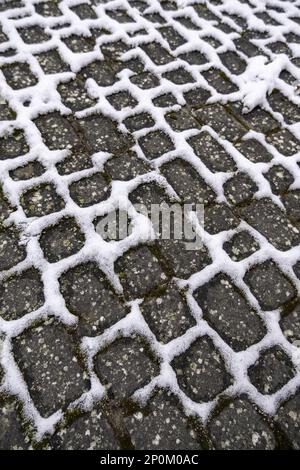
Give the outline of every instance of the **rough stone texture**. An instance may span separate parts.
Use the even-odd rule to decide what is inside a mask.
[[[0,316],[5,320],[14,320],[41,307],[44,303],[43,284],[40,278],[40,274],[34,267],[15,275],[10,276],[0,283]],[[16,297],[16,291],[18,294]]]
[[[82,248],[84,244],[84,237],[75,220],[71,218],[64,218],[59,223],[44,230],[39,240],[41,246],[44,252],[46,259],[50,262],[55,262],[61,259],[72,255]]]
[[[20,244],[19,233],[13,228],[0,228],[0,271],[6,270],[12,267],[25,259],[26,255],[26,249],[24,245]]]
[[[138,338],[133,338],[122,338],[118,339],[104,350],[99,352],[95,360],[95,369],[100,379],[104,384],[113,398],[122,399],[127,398],[133,394],[136,390],[146,385],[158,372],[158,366],[157,362],[149,352],[146,345]]]
[[[79,332],[83,335],[93,336],[102,332],[109,326],[115,323],[126,315],[127,310],[120,299],[109,284],[104,275],[94,263],[85,263],[72,268],[61,276],[60,281],[60,288],[68,309],[75,315],[79,317],[79,322],[78,326]]]
[[[197,402],[204,402],[212,400],[217,395],[225,390],[231,383],[231,377],[225,367],[224,361],[215,347],[211,339],[205,336],[194,341],[188,350],[173,360],[172,365],[175,371],[180,388],[192,399]]]
[[[260,305],[263,310],[273,310],[283,305],[294,298],[296,294],[295,288],[291,282],[282,272],[272,260],[268,260],[263,263],[253,266],[246,274],[244,279],[257,299]]]
[[[181,410],[175,397],[168,392],[160,389],[149,401],[146,407],[138,411],[125,419],[126,426],[135,449],[150,450],[200,450],[201,446],[197,440],[195,433],[189,425],[187,418]]]
[[[208,426],[209,431],[215,448],[225,450],[272,450],[275,446],[275,439],[271,430],[257,410],[246,398],[238,398],[229,404],[212,418]]]
[[[219,274],[210,281],[193,292],[196,299],[202,309],[204,317],[208,322],[234,350],[239,351],[246,348],[262,339],[266,331],[261,320],[248,304],[243,294],[239,291],[230,278],[223,274]]]
[[[248,375],[253,385],[263,394],[273,394],[283,387],[289,380],[293,378],[296,372],[290,359],[278,345],[272,348],[261,352],[259,359],[255,364],[248,369]]]
[[[15,404],[13,403],[1,400],[0,403],[0,450],[27,450],[29,447],[29,441],[23,434],[19,418],[17,415],[16,410]]]
[[[119,449],[119,445],[110,426],[105,418],[101,409],[94,409],[91,412],[78,417],[66,426],[57,432],[54,436],[51,443],[51,448],[57,450],[115,450]]]
[[[283,404],[280,407],[275,417],[278,424],[281,429],[285,434],[291,443],[294,449],[299,450],[300,446],[299,442],[300,432],[300,422],[299,418],[300,402],[299,404],[300,396],[298,390],[297,393]]]
[[[195,320],[192,316],[186,301],[183,296],[178,290],[177,284],[170,284],[166,289],[157,296],[146,299],[141,306],[141,311],[146,321],[158,340],[163,343],[167,343],[172,340],[185,333],[190,328],[196,324]]]
[[[299,122],[300,114],[298,77],[299,5],[291,0],[261,7],[248,0],[238,0],[246,15],[232,10],[232,3],[213,0],[191,2],[134,0],[112,2],[105,0],[81,0],[62,5],[61,0],[1,0],[0,5],[1,92],[0,97],[0,381],[1,392],[0,415],[0,448],[91,449],[233,449],[264,449],[299,448],[299,369],[295,370],[299,357],[300,326],[299,308],[300,255]],[[53,430],[43,435],[45,422],[38,420],[21,392],[16,403],[9,380],[22,387],[9,373],[14,357],[24,378],[22,385],[44,418],[62,408],[61,417]],[[265,97],[251,111],[251,91],[246,82],[261,60],[261,80],[271,71]],[[166,235],[166,226],[152,219],[151,204],[162,204],[171,215],[170,234]],[[156,239],[136,236],[147,222],[138,212],[152,220]],[[146,385],[146,395],[143,404],[129,398]],[[106,390],[101,403],[97,402],[103,390],[95,379],[91,391],[88,386],[95,373]],[[182,209],[186,208],[191,218],[182,228]],[[111,232],[107,216],[114,216],[116,233]],[[206,406],[210,414],[205,422],[199,416]],[[157,389],[169,386],[177,377],[178,388]],[[127,232],[122,227],[121,216],[127,216]],[[255,387],[265,396],[264,414],[260,397]],[[241,375],[234,373],[240,360]],[[263,81],[256,91],[264,91]]]
[[[84,370],[79,363],[74,353],[74,345],[71,335],[67,333],[63,326],[51,320],[39,326],[27,330],[15,339],[13,343],[13,350],[16,361],[26,381],[31,396],[36,406],[43,416],[49,416],[59,409],[67,407],[70,403],[78,398],[84,391],[88,389],[88,383],[85,377]]]
[[[282,210],[269,199],[264,198],[262,199],[253,201],[241,211],[244,219],[257,230],[268,239],[268,241],[278,249],[284,251],[288,250],[293,246],[299,244],[300,239],[299,230],[291,223]]]
[[[119,276],[126,297],[136,298],[140,298],[166,281],[167,277],[163,271],[156,257],[152,253],[148,247],[145,246],[133,249],[125,253],[122,257],[117,260],[115,269]]]

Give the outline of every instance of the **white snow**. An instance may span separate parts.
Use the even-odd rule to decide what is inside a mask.
[[[265,98],[275,87],[299,106],[300,100],[294,86],[287,84],[278,77],[284,68],[300,81],[300,71],[286,55],[270,53],[251,58],[239,53],[248,65],[244,73],[238,76],[230,75],[221,62],[216,52],[202,37],[210,35],[218,39],[222,44],[217,52],[235,50],[234,40],[241,29],[224,13],[237,14],[246,20],[249,28],[272,33],[269,39],[256,41],[264,53],[267,42],[282,41],[284,33],[299,32],[299,26],[289,18],[299,15],[300,2],[251,0],[251,6],[236,0],[227,0],[218,6],[207,3],[212,12],[237,31],[227,35],[216,28],[215,23],[198,17],[192,7],[193,0],[177,1],[178,11],[165,11],[157,0],[151,0],[147,12],[157,12],[187,40],[185,44],[172,51],[153,23],[147,20],[125,0],[116,0],[94,7],[99,19],[80,20],[69,8],[84,2],[81,0],[63,0],[60,5],[64,16],[44,18],[34,11],[34,0],[24,0],[24,8],[9,10],[0,13],[0,22],[9,42],[0,44],[0,55],[9,45],[17,48],[17,55],[12,57],[1,56],[0,65],[17,61],[26,61],[39,80],[36,86],[14,91],[6,83],[0,70],[0,94],[17,114],[16,121],[4,121],[0,123],[0,136],[16,128],[24,129],[31,151],[15,159],[0,161],[0,180],[7,198],[18,207],[6,223],[16,223],[22,228],[23,239],[27,241],[27,258],[15,267],[0,275],[0,280],[12,274],[33,266],[40,270],[45,287],[45,304],[40,309],[14,321],[6,321],[0,318],[0,333],[5,333],[1,353],[1,362],[5,371],[5,380],[0,390],[7,390],[23,402],[25,413],[34,420],[38,439],[46,432],[53,432],[55,423],[62,418],[62,410],[46,419],[40,415],[31,398],[11,352],[11,340],[38,319],[54,316],[68,326],[78,321],[67,309],[59,288],[58,279],[63,272],[83,261],[95,260],[117,290],[121,291],[121,285],[113,269],[114,261],[132,246],[136,246],[144,239],[146,228],[128,200],[128,193],[142,182],[154,180],[173,191],[159,172],[159,167],[165,162],[179,156],[193,165],[199,173],[216,192],[220,202],[225,200],[222,186],[232,173],[212,173],[196,156],[185,140],[199,132],[193,129],[176,134],[163,119],[164,111],[151,103],[154,97],[171,91],[182,106],[185,102],[182,93],[198,85],[212,91],[211,102],[241,100],[246,112],[259,105],[271,112],[278,121],[300,139],[300,123],[288,126],[279,113],[273,113]],[[83,338],[82,347],[87,353],[92,389],[80,399],[81,406],[88,408],[103,395],[104,390],[93,370],[93,358],[98,351],[120,333],[127,335],[137,331],[145,336],[161,361],[161,372],[152,382],[135,394],[137,399],[144,401],[156,385],[169,387],[179,396],[188,413],[195,413],[205,421],[216,402],[196,404],[181,391],[170,363],[174,356],[186,350],[197,337],[208,334],[221,352],[234,379],[234,384],[225,392],[229,394],[246,393],[266,412],[273,414],[281,401],[296,390],[300,383],[300,373],[272,397],[260,394],[247,378],[247,368],[257,360],[260,350],[278,343],[292,359],[295,347],[286,340],[279,327],[279,312],[262,312],[256,300],[242,279],[249,266],[272,257],[291,279],[300,293],[300,284],[291,268],[300,256],[299,246],[282,253],[270,244],[266,238],[243,221],[237,229],[211,236],[198,226],[214,262],[188,280],[178,280],[178,285],[188,285],[187,300],[198,323],[182,336],[164,345],[160,344],[150,330],[139,309],[140,300],[132,301],[130,314],[96,338]],[[100,112],[119,122],[121,131],[127,131],[121,123],[127,116],[144,111],[150,112],[156,123],[152,130],[161,129],[169,135],[174,143],[176,149],[153,161],[153,171],[127,182],[114,182],[109,200],[84,208],[79,208],[69,195],[68,186],[72,182],[101,170],[110,155],[102,151],[93,156],[94,168],[63,176],[58,175],[55,164],[65,158],[67,151],[50,151],[43,142],[39,132],[31,120],[40,114],[57,110],[66,115],[69,111],[61,102],[56,87],[59,82],[68,80],[85,65],[97,59],[102,59],[101,44],[120,39],[132,47],[121,59],[125,60],[139,56],[148,70],[159,76],[182,65],[194,76],[195,84],[175,85],[162,77],[158,88],[143,91],[128,80],[133,72],[127,69],[119,73],[119,81],[111,86],[99,87],[92,78],[87,81],[87,90],[99,100],[94,107],[77,113],[78,117]],[[193,291],[221,271],[228,274],[245,294],[250,304],[264,320],[268,333],[260,342],[239,353],[233,351],[202,317],[202,312],[192,296]],[[287,158],[265,141],[264,135],[251,131],[244,138],[256,137],[274,157],[270,163],[251,163],[228,141],[222,139],[207,125],[202,130],[207,130],[231,155],[239,170],[247,172],[258,186],[257,197],[268,197],[281,207],[280,199],[273,195],[263,173],[274,164],[280,164],[291,172],[295,180],[293,188],[300,188],[299,153]],[[67,215],[74,215],[86,238],[85,246],[76,254],[53,264],[47,262],[38,243],[38,236],[44,227],[57,221]],[[22,191],[43,181],[52,182],[66,204],[62,211],[38,218],[27,218],[19,202]],[[98,215],[105,214],[118,206],[129,211],[134,223],[134,230],[131,236],[119,242],[106,242],[94,231],[92,221]],[[190,65],[180,59],[157,67],[139,46],[143,42],[150,42],[155,40],[175,56],[193,50],[199,50],[207,55],[209,62],[200,66]],[[260,242],[260,250],[243,261],[233,262],[222,248],[224,241],[235,232],[245,228]],[[108,29],[112,34],[99,37],[93,52],[73,54],[60,39],[74,33],[89,36],[90,26]],[[238,91],[230,95],[220,95],[208,85],[201,73],[213,65],[224,71],[238,87]],[[46,75],[33,55],[56,47],[72,72]],[[26,181],[12,181],[8,171],[35,159],[39,160],[47,170],[42,176]],[[41,25],[51,36],[48,42],[38,44],[25,44],[18,35],[16,28],[33,24]],[[134,110],[127,108],[117,112],[105,97],[123,89],[129,90],[139,103]],[[266,25],[253,14],[271,5],[283,8],[283,13],[273,12],[269,14],[282,23],[278,26]],[[105,13],[107,9],[124,8],[137,23],[118,24]],[[179,14],[191,19],[199,27],[199,31],[189,30],[174,20]],[[300,44],[293,44],[292,49],[294,57],[300,57]],[[129,33],[144,28],[146,34],[130,38]],[[49,30],[57,23],[71,23],[61,30]],[[148,129],[134,133],[137,138],[147,133]],[[145,158],[140,148],[135,146],[138,156]],[[30,100],[30,107],[22,106],[25,100]]]

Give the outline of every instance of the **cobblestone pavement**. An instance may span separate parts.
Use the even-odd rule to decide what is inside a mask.
[[[77,0],[52,1],[6,0],[0,2],[0,440],[0,449],[253,449],[300,448],[300,249],[300,113],[298,87],[300,76],[300,1],[223,1]],[[131,204],[173,201],[181,203],[204,203],[205,215],[202,250],[186,251],[185,240],[142,239],[140,217]],[[128,211],[133,233],[117,241],[104,241],[95,229],[100,219],[117,208]],[[260,85],[266,83],[265,98],[247,114],[242,113],[249,79]]]

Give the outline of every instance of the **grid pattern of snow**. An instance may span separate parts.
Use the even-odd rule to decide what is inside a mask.
[[[54,316],[68,326],[78,321],[68,310],[59,289],[58,279],[63,272],[83,261],[95,260],[119,292],[122,288],[114,269],[114,261],[131,247],[145,242],[145,226],[128,199],[129,192],[143,182],[155,180],[173,194],[173,190],[159,172],[159,166],[179,156],[193,165],[204,179],[217,193],[219,202],[226,201],[222,185],[233,173],[212,173],[195,155],[186,141],[199,130],[174,132],[164,119],[164,110],[153,105],[152,98],[171,91],[181,106],[185,104],[183,93],[199,85],[211,92],[210,103],[242,100],[246,112],[261,104],[280,124],[300,140],[300,123],[287,125],[280,113],[273,112],[265,97],[274,89],[278,89],[294,103],[300,105],[300,99],[293,84],[289,85],[278,77],[285,69],[300,81],[300,72],[287,55],[270,53],[250,58],[241,52],[237,52],[247,63],[246,71],[238,76],[229,74],[213,47],[203,37],[212,36],[220,42],[218,53],[236,49],[234,41],[241,29],[229,16],[238,15],[246,21],[248,28],[271,33],[268,39],[256,40],[257,45],[264,51],[268,43],[285,40],[283,34],[299,32],[299,25],[290,18],[300,18],[299,1],[253,0],[249,3],[233,0],[206,3],[210,11],[236,31],[227,35],[215,26],[215,21],[197,16],[190,0],[177,0],[176,10],[164,10],[157,0],[150,1],[146,13],[158,13],[186,40],[184,44],[172,50],[153,22],[148,20],[126,0],[118,0],[92,4],[98,18],[81,20],[69,7],[83,3],[83,0],[63,0],[60,4],[63,16],[44,18],[35,12],[35,0],[24,0],[24,7],[4,10],[0,14],[1,26],[8,39],[8,44],[18,51],[13,57],[0,56],[0,66],[17,61],[27,62],[38,79],[37,85],[19,90],[9,88],[0,70],[1,97],[7,101],[16,114],[16,120],[0,122],[1,136],[16,129],[23,129],[30,149],[28,153],[17,158],[0,161],[0,179],[5,195],[16,208],[6,221],[6,225],[14,223],[21,227],[27,251],[26,259],[1,275],[1,280],[34,265],[41,273],[45,288],[45,302],[43,307],[15,321],[6,321],[0,318],[1,360],[5,373],[2,389],[18,397],[24,404],[25,413],[36,423],[38,439],[46,432],[53,432],[54,426],[62,417],[61,409],[49,418],[43,418],[36,409],[11,352],[11,339],[18,335],[38,319]],[[82,345],[87,357],[92,389],[80,398],[81,405],[87,409],[104,394],[104,389],[93,369],[93,358],[98,351],[121,332],[126,336],[136,331],[147,337],[154,351],[161,361],[161,372],[152,382],[135,394],[136,398],[144,401],[156,385],[170,387],[179,397],[188,413],[197,413],[205,422],[217,400],[203,404],[195,403],[179,388],[175,374],[170,365],[173,357],[186,350],[195,338],[208,333],[222,354],[235,382],[225,393],[233,396],[246,392],[266,413],[273,414],[281,401],[294,392],[300,384],[299,364],[295,363],[299,373],[274,395],[266,396],[259,393],[247,377],[247,368],[258,359],[260,351],[278,343],[292,359],[297,348],[286,340],[279,326],[280,312],[263,312],[243,278],[249,267],[272,257],[300,292],[300,284],[291,268],[300,256],[299,247],[294,247],[284,252],[277,249],[260,233],[243,221],[237,229],[210,235],[202,227],[198,227],[213,260],[211,264],[188,280],[177,280],[178,285],[188,285],[187,299],[198,324],[182,336],[164,345],[158,342],[139,311],[140,300],[131,302],[131,313],[96,338],[83,338]],[[55,164],[66,157],[67,150],[49,151],[33,121],[38,115],[55,110],[66,116],[71,111],[64,106],[56,89],[58,83],[69,80],[84,66],[97,59],[103,59],[101,44],[121,40],[131,48],[122,55],[122,60],[139,57],[149,71],[160,77],[160,87],[143,91],[130,81],[132,70],[126,69],[119,73],[119,80],[111,86],[99,87],[93,79],[87,79],[86,86],[89,92],[98,101],[93,107],[77,112],[75,116],[82,117],[99,112],[118,122],[120,131],[128,133],[122,121],[127,117],[142,111],[151,113],[155,123],[151,130],[160,129],[170,136],[175,148],[153,162],[153,171],[127,182],[114,181],[109,199],[89,207],[79,208],[71,198],[68,189],[70,183],[100,171],[110,155],[104,151],[93,155],[93,168],[62,176],[58,174]],[[260,342],[241,352],[234,352],[202,318],[201,310],[193,298],[192,292],[219,272],[227,273],[245,294],[249,303],[259,314],[267,326],[267,334]],[[274,194],[262,174],[272,165],[280,164],[294,176],[293,189],[300,188],[299,153],[287,158],[266,141],[263,134],[251,131],[244,138],[255,137],[274,156],[270,163],[251,163],[228,141],[222,138],[208,125],[202,129],[207,130],[226,150],[233,158],[239,170],[247,172],[259,187],[255,198],[268,197],[281,208],[283,203]],[[75,216],[86,239],[85,245],[77,254],[56,263],[47,262],[38,242],[39,232],[67,215]],[[20,196],[27,189],[41,182],[52,182],[65,203],[65,208],[59,212],[37,218],[27,218],[20,203]],[[133,235],[119,242],[107,243],[95,232],[92,222],[96,216],[105,214],[117,207],[127,208],[135,223]],[[260,249],[244,261],[233,262],[223,250],[223,242],[245,227],[260,242]],[[92,52],[73,53],[61,39],[74,33],[89,37],[91,27],[103,28],[111,32],[98,37]],[[65,63],[70,65],[71,72],[45,75],[34,54],[49,50],[57,47]],[[239,91],[226,95],[220,94],[206,82],[202,73],[212,65],[217,66],[237,85]],[[40,161],[47,170],[40,176],[26,181],[13,181],[8,174],[10,170],[34,160]],[[39,24],[51,36],[47,42],[35,44],[24,44],[16,28]],[[140,46],[153,40],[159,43],[175,58],[169,64],[155,65]],[[128,90],[138,102],[133,112],[129,107],[117,112],[105,97],[120,90]],[[192,84],[177,85],[161,77],[164,72],[175,70],[180,66],[187,70],[196,81]],[[177,56],[196,49],[208,56],[208,62],[203,65],[190,65]],[[107,12],[122,8],[136,21],[121,24],[110,17]],[[255,15],[264,11],[266,6],[279,7],[279,11],[272,10],[271,17],[278,21],[279,25],[266,24]],[[177,16],[189,18],[199,29],[193,30],[176,21]],[[294,58],[300,56],[300,44],[290,44]],[[139,145],[133,147],[141,159],[146,159]],[[134,134],[137,139],[150,131],[143,129]],[[61,29],[49,29],[56,24],[69,24]],[[7,43],[1,43],[0,54],[8,47]],[[131,34],[145,28],[146,34]],[[180,107],[176,105],[169,109],[176,110]],[[22,105],[29,100],[30,106]]]

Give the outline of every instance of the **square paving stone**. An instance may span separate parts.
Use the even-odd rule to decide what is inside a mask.
[[[185,44],[186,40],[171,26],[162,26],[164,27],[160,27],[158,31],[160,32],[162,36],[168,43],[171,49],[174,50],[178,47],[184,44]]]
[[[291,282],[282,272],[272,260],[268,260],[251,268],[246,274],[244,280],[249,286],[253,294],[257,299],[260,305],[263,310],[273,310],[282,306],[286,303],[294,298],[296,294],[295,288]]]
[[[74,112],[84,110],[82,109],[88,108],[96,104],[97,100],[91,97],[86,90],[84,82],[77,78],[68,82],[60,83],[57,88],[58,91],[61,96],[62,101],[65,106],[69,108]]]
[[[55,262],[72,255],[78,252],[84,245],[84,236],[74,218],[64,218],[58,223],[43,230],[39,240],[41,246],[45,257],[49,262]]]
[[[78,134],[68,119],[57,112],[50,113],[38,116],[33,122],[34,122],[41,134],[43,140],[46,146],[51,150],[59,150],[67,148],[71,148],[79,143],[79,138]]]
[[[133,108],[138,104],[137,100],[127,91],[122,91],[115,93],[105,97],[113,107],[118,111],[126,107]]]
[[[158,77],[149,72],[143,72],[136,75],[131,76],[130,79],[131,82],[136,85],[140,88],[144,90],[150,89],[159,86],[160,82]]]
[[[212,86],[219,93],[225,94],[232,93],[238,90],[238,87],[233,83],[231,81],[224,73],[219,70],[215,68],[210,68],[210,69],[204,72],[202,72],[202,75],[211,87]]]
[[[245,61],[235,52],[233,51],[229,51],[219,54],[220,59],[225,66],[230,72],[234,74],[239,75],[245,71],[247,65]]]
[[[260,317],[253,311],[242,293],[227,275],[220,273],[207,283],[200,287],[194,292],[194,296],[203,311],[204,318],[236,352],[246,349],[253,344],[260,341],[266,332],[266,330]]]
[[[23,166],[20,166],[9,172],[11,178],[16,181],[27,180],[36,177],[40,176],[44,173],[45,169],[41,163],[37,160],[33,160],[35,161],[30,162]]]
[[[60,211],[65,207],[65,203],[63,199],[57,194],[55,188],[52,183],[44,183],[33,187],[24,192],[20,198],[20,202],[27,217],[40,217],[51,213]]]
[[[298,302],[291,312],[288,313],[283,315],[280,322],[280,326],[284,335],[287,339],[289,342],[293,343],[300,340],[300,303]]]
[[[144,136],[139,139],[139,144],[146,157],[152,160],[152,159],[157,158],[168,152],[174,150],[174,145],[171,139],[168,135],[158,129],[157,131],[150,132]]]
[[[101,333],[125,316],[128,312],[120,297],[116,294],[96,264],[91,262],[78,265],[64,273],[59,280],[61,292],[66,302],[66,305],[70,312],[79,318],[78,328],[81,335],[86,336],[94,336]]]
[[[15,265],[22,261],[26,258],[26,250],[25,245],[20,245],[20,235],[17,230],[13,227],[4,228],[0,228],[0,271],[7,270],[11,268]]]
[[[300,107],[295,104],[287,98],[279,91],[275,90],[268,98],[269,103],[273,110],[273,111],[281,113],[284,119],[287,124],[292,124],[296,123],[300,121]]]
[[[254,57],[262,54],[262,51],[256,46],[254,44],[243,37],[239,37],[233,41],[237,51],[244,53],[246,56],[250,57]]]
[[[134,132],[142,129],[151,127],[155,125],[155,122],[150,114],[148,113],[142,112],[144,113],[139,113],[132,116],[127,117],[123,122],[128,130],[131,132]]]
[[[296,394],[292,397],[287,400],[283,405],[281,405],[275,416],[275,420],[280,428],[285,434],[291,443],[293,448],[296,450],[300,450],[300,395],[298,390]]]
[[[62,14],[58,3],[52,0],[50,1],[40,2],[34,4],[34,7],[37,13],[45,17],[53,16],[54,17],[63,15]]]
[[[181,54],[178,57],[191,65],[202,65],[208,62],[208,58],[202,53],[196,50]]]
[[[269,162],[273,157],[261,143],[255,139],[247,139],[235,144],[236,148],[249,160],[254,163]]]
[[[0,223],[1,225],[3,221],[15,210],[6,197],[3,193],[1,186],[0,184]]]
[[[9,277],[0,283],[0,314],[3,319],[8,321],[15,320],[32,311],[39,309],[44,303],[43,284],[41,280],[40,274],[34,267],[27,270]]]
[[[290,380],[295,376],[296,372],[290,359],[282,349],[278,345],[261,352],[258,361],[248,369],[248,375],[252,384],[263,394],[274,394],[279,390]]]
[[[102,384],[106,386],[109,394],[112,398],[121,399],[129,398],[135,391],[145,386],[159,373],[159,369],[157,361],[153,356],[147,344],[143,340],[138,337],[134,337],[121,338],[116,340],[102,351],[99,352],[95,359],[95,368]]]
[[[281,130],[266,137],[267,142],[274,146],[282,155],[286,156],[290,156],[295,154],[300,151],[300,142],[291,132],[286,129],[281,129]]]
[[[70,8],[81,20],[88,19],[97,19],[97,16],[94,10],[90,5],[83,3]]]
[[[163,271],[156,257],[152,253],[148,247],[144,246],[140,246],[126,252],[122,257],[118,258],[115,264],[115,272],[119,275],[120,281],[124,290],[124,293],[127,298],[142,298],[152,290],[160,286],[167,281],[167,276]]]
[[[13,120],[16,118],[16,114],[10,107],[7,101],[2,98],[0,94],[0,120],[2,121],[9,120]]]
[[[29,152],[29,147],[27,143],[25,135],[23,130],[19,129],[15,129],[12,133],[8,133],[4,135],[4,136],[0,138],[0,161],[8,159],[15,158],[28,152]]]
[[[225,196],[229,202],[236,205],[244,203],[253,198],[254,195],[258,188],[255,182],[249,177],[247,173],[238,172],[233,177],[226,181],[223,187]]]
[[[110,10],[106,10],[106,14],[116,21],[120,23],[129,23],[134,22],[134,21],[127,13],[125,9],[114,9]]]
[[[254,253],[260,248],[259,244],[252,235],[248,232],[244,230],[237,233],[228,241],[224,243],[223,247],[225,251],[226,251],[233,261],[240,261],[250,256]]]
[[[51,440],[51,449],[58,450],[115,450],[119,449],[119,445],[115,437],[111,427],[103,413],[100,409],[95,409],[88,413],[81,415],[66,426],[56,432]]]
[[[206,231],[213,235],[218,233],[224,231],[236,228],[239,225],[240,221],[231,210],[229,206],[223,203],[219,204],[214,204],[210,205],[205,208],[204,221],[204,227]]]
[[[147,210],[148,217],[151,213],[151,204],[161,204],[164,202],[168,203],[171,202],[169,197],[165,190],[156,183],[154,181],[149,183],[145,183],[140,185],[134,190],[129,194],[129,198],[130,202],[134,205],[143,205],[146,213]],[[137,212],[141,212],[140,208],[136,207]]]
[[[29,439],[23,434],[19,418],[16,412],[16,404],[11,402],[0,400],[0,450],[28,450],[30,446]]]
[[[102,175],[99,172],[91,176],[86,177],[72,183],[69,188],[70,195],[75,202],[81,207],[87,207],[100,202],[108,198],[109,197],[110,189],[109,185]]]
[[[191,236],[187,236],[183,233],[180,239],[176,239],[173,228],[172,226],[171,235],[169,239],[165,239],[160,235],[157,244],[160,249],[160,251],[164,258],[169,270],[171,270],[174,276],[185,279],[189,277],[193,274],[200,271],[212,262],[210,255],[206,247],[201,242],[201,240],[196,241],[195,231],[193,231],[191,226],[186,220],[185,223],[184,229],[189,231]],[[174,227],[176,225],[176,217],[173,224]],[[175,227],[178,232],[178,227]]]
[[[174,358],[171,364],[176,373],[179,386],[186,395],[194,401],[199,402],[207,402],[213,400],[218,394],[222,392],[233,383],[230,374],[227,372],[224,361],[212,341],[208,336],[204,336],[196,339],[184,353]]]
[[[156,65],[164,65],[174,60],[174,57],[163,47],[157,42],[152,42],[150,43],[146,43],[141,46],[141,47],[144,51]]]
[[[170,107],[178,103],[176,99],[172,93],[164,93],[166,94],[159,95],[153,99],[153,103],[156,107],[160,107],[162,108],[166,107]]]
[[[234,142],[241,139],[247,131],[243,126],[228,113],[226,111],[220,104],[214,104],[202,108],[195,111],[196,118],[204,125],[208,125],[214,129],[220,136],[222,138],[227,139]]]
[[[183,93],[184,98],[186,102],[186,104],[192,107],[196,107],[205,105],[207,101],[211,96],[210,92],[207,90],[203,88],[197,87]]]
[[[5,77],[5,79],[8,85],[15,90],[20,90],[18,89],[30,87],[36,85],[38,81],[37,77],[32,73],[28,63],[26,62],[14,62],[11,64],[2,65],[1,69]]]
[[[172,111],[168,113],[165,115],[165,119],[172,129],[177,132],[180,132],[185,130],[194,128],[199,129],[200,127],[199,123],[198,123],[187,109],[182,108],[178,111]]]
[[[105,164],[104,168],[106,172],[110,175],[113,180],[131,180],[137,176],[151,171],[150,165],[145,161],[140,158],[138,158],[135,152],[129,151],[122,155],[114,157],[108,160]]]
[[[218,20],[218,18],[210,9],[206,7],[206,5],[199,3],[195,3],[197,4],[193,4],[193,8],[194,8],[198,16],[202,19],[204,19],[208,21],[214,21]]]
[[[189,83],[194,83],[195,79],[193,77],[184,67],[181,67],[176,69],[162,74],[162,77],[168,80],[177,85],[183,85]]]
[[[192,137],[187,141],[189,145],[193,148],[194,152],[207,167],[213,172],[231,172],[236,170],[236,166],[234,161],[232,158],[218,142],[206,131],[203,131],[198,134]]]
[[[13,340],[13,353],[16,361],[22,373],[34,403],[37,408],[43,417],[47,417],[62,408],[64,409],[72,402],[79,398],[82,394],[88,390],[88,382],[85,377],[86,375],[75,354],[76,344],[71,336],[62,325],[52,320],[48,321],[35,327],[26,330],[19,336]]]
[[[255,108],[251,111],[247,113],[242,113],[242,108],[243,106],[241,102],[236,102],[231,105],[232,110],[240,119],[244,121],[246,126],[248,125],[250,128],[258,132],[265,133],[276,130],[280,126],[279,122],[274,119],[271,114],[260,107],[259,106]]]
[[[168,391],[160,389],[150,399],[146,407],[125,418],[125,423],[135,449],[152,450],[200,450],[201,447],[197,440],[197,437],[190,425],[188,419],[183,412],[177,398]]]
[[[284,251],[288,250],[299,243],[300,238],[298,229],[294,226],[291,223],[282,210],[268,198],[265,198],[253,201],[247,206],[240,210],[243,218],[264,236],[266,237],[269,242],[279,250]]]
[[[113,85],[117,80],[117,79],[113,70],[106,61],[95,60],[97,61],[92,62],[80,70],[79,75],[85,80],[92,78],[99,86],[104,87]]]
[[[128,46],[121,40],[117,41],[111,42],[105,42],[107,43],[101,45],[101,51],[105,57],[106,57],[110,60],[119,60],[125,52],[129,50],[129,46]]]
[[[226,406],[218,413],[216,413],[210,421],[208,427],[214,447],[220,450],[273,450],[276,445],[275,438],[273,433],[256,407],[245,398],[237,398]]]
[[[264,174],[265,177],[269,182],[273,193],[279,195],[277,194],[285,193],[288,189],[290,185],[294,182],[294,179],[290,172],[286,168],[281,165],[274,165],[269,169],[267,173]]]
[[[71,35],[62,39],[62,40],[70,50],[74,53],[85,53],[93,51],[93,50],[95,46],[95,39],[92,37],[86,37],[79,35],[75,34],[71,34]]]
[[[56,167],[60,175],[66,175],[86,169],[93,167],[93,162],[90,154],[86,152],[86,150],[79,145],[74,147],[65,158],[56,164]]]
[[[102,151],[112,153],[124,152],[125,149],[130,147],[133,143],[132,137],[122,133],[117,128],[116,123],[109,118],[101,114],[91,115],[78,121],[83,131],[85,137],[88,143],[94,152]]]
[[[177,158],[165,164],[160,168],[161,172],[185,204],[205,204],[214,201],[216,195],[214,191],[204,180],[198,173],[193,166],[183,160]]]
[[[282,195],[282,201],[286,209],[287,213],[291,220],[295,223],[299,222],[300,218],[300,192],[299,188],[294,190],[288,191],[286,194]]]
[[[47,41],[51,38],[51,36],[45,32],[45,31],[41,26],[35,25],[33,26],[29,26],[22,28],[17,28],[18,33],[26,44],[38,44]]]
[[[161,343],[166,343],[182,335],[190,328],[196,324],[196,322],[189,309],[185,297],[178,290],[178,288],[175,283],[170,283],[157,297],[151,296],[143,302],[140,308],[145,319],[150,328]]]

